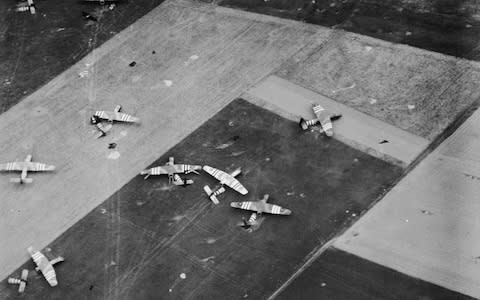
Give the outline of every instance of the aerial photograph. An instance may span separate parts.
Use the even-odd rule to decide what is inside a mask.
[[[457,300],[480,299],[480,1],[468,0],[6,0],[0,2],[0,239],[0,299],[45,300],[249,300]]]

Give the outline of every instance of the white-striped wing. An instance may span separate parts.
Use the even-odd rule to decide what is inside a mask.
[[[59,284],[56,278],[56,274],[54,269],[50,262],[48,260],[41,252],[33,250],[31,246],[28,250],[33,260],[42,273],[45,278],[50,285],[51,286],[53,287]]]
[[[117,121],[124,122],[139,122],[139,118],[131,116],[131,115],[123,113],[117,112],[115,112],[114,115],[113,119]]]
[[[243,195],[247,194],[248,190],[237,180],[232,176],[222,171],[212,167],[208,166],[204,166],[203,169],[208,173],[220,181],[221,184],[224,184],[228,186]]]
[[[24,162],[10,162],[8,163],[4,163],[0,164],[0,171],[22,171],[24,164]]]
[[[56,168],[55,167],[51,165],[47,165],[43,163],[35,162],[28,162],[30,163],[25,162],[26,166],[27,164],[28,171],[38,172],[45,171],[52,171]]]
[[[102,119],[113,121],[113,120],[121,122],[139,122],[139,118],[131,116],[131,115],[119,112],[113,111],[115,112],[109,111],[95,111],[94,115]]]
[[[316,105],[312,108],[315,114],[320,122],[322,128],[327,136],[333,136],[333,126],[330,118],[330,114],[321,106],[320,105]]]

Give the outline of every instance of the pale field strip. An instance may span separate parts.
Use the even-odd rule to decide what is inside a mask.
[[[480,198],[480,112],[476,111],[455,133],[446,140],[393,188],[388,194],[335,242],[333,246],[394,269],[401,272],[480,299],[480,217]]]
[[[388,161],[404,167],[408,166],[428,145],[429,141],[367,115],[331,99],[285,80],[276,76],[270,76],[247,92],[243,97],[294,121],[298,122],[301,116],[307,120],[315,118],[312,108],[312,104],[319,104],[330,112],[342,114],[342,118],[333,122],[334,132],[334,138],[371,155]],[[387,141],[385,144],[380,142]]]
[[[290,58],[275,74],[280,77],[373,117],[431,141],[442,135],[447,126],[453,122],[480,97],[480,90],[477,85],[480,80],[480,63],[412,47],[407,45],[396,44],[349,32],[334,30],[327,41],[317,41],[315,45],[310,45],[308,52],[300,51]]]
[[[0,231],[0,277],[4,278],[28,259],[27,247],[31,245],[39,249],[43,248],[139,173],[143,169],[249,88],[275,70],[289,57],[306,45],[324,37],[328,30],[300,23],[246,13],[188,1],[167,1],[101,46],[75,65],[0,116],[0,142],[1,162],[22,159],[30,152],[35,160],[55,165],[57,169],[53,174],[30,174],[35,181],[29,186],[14,185],[8,180],[15,174],[1,174],[0,179]],[[106,138],[95,140],[95,129],[89,123],[90,116],[96,109],[111,110],[118,104],[123,105],[124,111],[140,118],[142,123],[137,126],[115,125],[112,133]],[[111,151],[106,147],[111,140],[118,143],[117,149]],[[127,66],[132,60],[137,62],[135,67]]]

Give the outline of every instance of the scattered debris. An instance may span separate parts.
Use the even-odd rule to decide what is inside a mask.
[[[353,162],[354,160],[354,163],[358,163],[359,161],[359,159],[358,158],[354,158]]]
[[[111,160],[115,160],[119,159],[121,155],[120,154],[118,151],[113,151],[115,152],[112,152],[106,157]]]
[[[404,221],[408,223],[410,221],[407,219]]]
[[[216,239],[214,238],[207,238],[206,241],[207,244],[212,244],[216,242]]]
[[[211,261],[213,262],[213,259],[216,257],[214,256],[209,256],[209,257],[202,259],[198,260],[202,263],[207,263]]]
[[[305,198],[305,194],[303,193],[302,192],[299,196],[302,198]]]
[[[372,50],[372,47],[370,46],[365,46],[365,50],[368,52]]]
[[[66,29],[62,27],[60,28],[59,28],[55,31],[58,32],[63,31]]]
[[[182,279],[186,279],[187,277],[185,273],[182,273],[178,276]]]
[[[82,15],[84,19],[96,22],[97,20],[97,18],[96,18],[90,14],[84,11],[82,11]]]
[[[189,62],[192,62],[198,59],[200,57],[197,55],[194,55],[190,56],[188,60],[184,62],[184,65],[187,66],[191,63]]]
[[[229,147],[233,144],[233,141],[229,141],[226,143],[224,143],[215,147],[215,149],[220,150],[225,149]]]
[[[351,213],[353,214],[350,216],[355,217],[358,215],[356,213]]]
[[[335,90],[332,91],[333,95],[334,94],[340,91],[351,89],[355,87],[357,85],[354,83],[350,85],[350,86],[342,88]]]
[[[178,215],[174,217],[170,220],[177,222],[178,222],[184,218],[186,216],[182,215]]]
[[[292,196],[296,193],[294,192],[287,192],[286,195],[288,196]]]
[[[229,121],[228,125],[231,127],[234,126],[234,122],[233,121]]]
[[[135,75],[136,76],[133,76],[131,81],[133,82],[131,83],[135,83],[141,80],[141,76],[139,75]]]
[[[247,151],[240,151],[236,152],[232,152],[231,156],[235,157],[238,156],[239,156],[245,153]]]
[[[409,110],[413,110],[415,107],[415,105],[409,105],[411,104],[407,105],[407,107]]]
[[[225,143],[222,144],[217,146],[217,147],[214,148],[218,150],[229,148],[227,147],[229,147],[234,144],[234,142],[238,140],[240,138],[237,134],[236,136],[234,136]]]
[[[370,99],[369,103],[372,104],[376,104],[377,102],[377,100],[373,98],[370,98]]]
[[[266,159],[265,157],[265,161],[269,162],[271,160],[268,156]]]
[[[345,210],[345,213],[349,214],[347,213],[351,212],[349,210]]]
[[[168,87],[171,87],[173,84],[174,83],[170,80],[163,80],[164,84]]]
[[[471,179],[478,180],[480,180],[480,177],[473,175],[465,173],[464,174],[465,176]]]
[[[426,215],[433,215],[433,213],[427,210],[421,210],[422,213]]]
[[[99,132],[97,136],[97,138],[99,138],[105,136],[112,128],[113,127],[112,122],[106,122],[104,123],[99,120],[96,116],[92,116],[91,121],[92,124],[94,124]]]
[[[80,78],[84,78],[88,76],[89,74],[88,70],[85,70],[79,73],[78,74],[78,75]]]
[[[133,60],[129,65],[130,67],[134,67],[136,64],[135,60],[134,62]]]
[[[390,142],[387,140],[381,140],[383,141],[379,142],[379,144],[383,144],[388,143]]]
[[[115,149],[117,145],[116,143],[112,142],[113,143],[109,143],[108,148],[109,149]]]
[[[108,211],[104,208],[101,208],[100,211],[103,215],[104,214]]]
[[[473,26],[470,24],[466,24],[465,28],[466,27],[467,28],[471,28]]]
[[[408,36],[412,35],[412,32],[408,31],[407,32],[406,30],[405,35]]]
[[[322,282],[321,285],[321,287],[324,287],[328,285],[324,282]]]
[[[113,3],[109,5],[109,10],[111,10],[115,9],[116,5]]]

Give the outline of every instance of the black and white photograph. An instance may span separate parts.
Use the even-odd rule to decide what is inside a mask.
[[[480,33],[480,1],[465,0],[3,0],[0,9],[0,299],[45,300],[461,300],[480,299]]]

